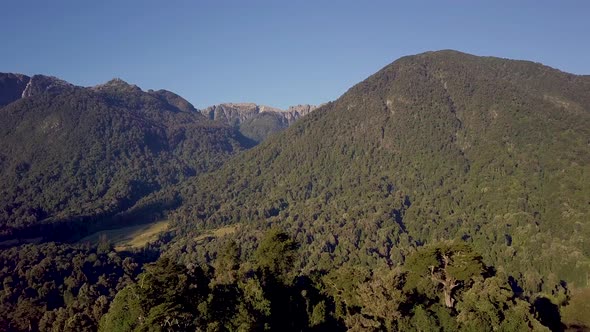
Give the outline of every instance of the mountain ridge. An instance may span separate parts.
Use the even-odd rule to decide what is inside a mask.
[[[3,184],[0,201],[0,234],[2,238],[35,237],[42,234],[59,239],[74,238],[93,229],[125,222],[137,222],[138,217],[113,218],[133,207],[144,197],[192,176],[216,168],[233,154],[251,147],[253,143],[232,128],[210,120],[195,110],[191,104],[174,93],[163,90],[146,92],[121,80],[113,80],[97,87],[78,87],[57,79],[38,75],[30,78],[26,88],[21,84],[9,94],[9,100],[19,97],[0,109],[0,178]],[[173,196],[160,208],[174,203]],[[16,75],[3,75],[14,82]],[[21,96],[13,92],[22,88]]]

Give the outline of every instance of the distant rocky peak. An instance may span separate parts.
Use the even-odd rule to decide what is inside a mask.
[[[58,93],[62,92],[67,89],[75,87],[73,85],[65,81],[52,76],[38,75],[33,75],[30,79],[26,85],[21,95],[21,98],[24,98],[49,92],[54,93]]]
[[[303,115],[307,114],[315,110],[318,106],[306,104],[299,104],[301,105],[291,106],[287,109],[287,112],[293,112],[304,113]]]
[[[109,91],[130,92],[139,92],[143,91],[136,85],[130,84],[120,78],[114,78],[103,84],[97,85],[92,88],[99,91]]]
[[[223,122],[232,125],[238,125],[262,113],[273,113],[285,119],[289,124],[301,117],[311,112],[317,108],[316,106],[304,104],[302,105],[290,106],[286,111],[278,108],[264,105],[260,105],[253,103],[223,103],[208,107],[200,111],[202,113],[211,119]]]
[[[252,103],[224,103],[211,106],[199,111],[204,115],[211,119],[232,125],[238,125],[243,122],[259,113],[260,111],[257,104]]]
[[[258,108],[259,112],[282,112],[284,111],[278,108],[273,107],[264,105],[258,105]]]
[[[231,108],[247,110],[251,110],[255,109],[259,106],[258,105],[254,103],[249,103],[246,102],[242,103],[223,103],[216,105],[212,107],[218,106],[217,107],[227,108]]]
[[[290,106],[285,113],[286,113],[295,120],[310,113],[318,108],[320,106],[305,104],[300,104],[302,105]]]
[[[131,84],[127,83],[127,82],[120,78],[114,78],[103,84],[106,86],[131,86]]]

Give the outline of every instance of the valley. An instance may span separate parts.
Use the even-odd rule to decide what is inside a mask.
[[[0,269],[0,330],[126,331],[168,327],[172,330],[323,330],[558,331],[590,328],[586,315],[590,267],[590,77],[563,72],[535,62],[476,56],[451,49],[402,57],[347,90],[340,98],[320,106],[300,105],[285,111],[252,103],[222,103],[199,111],[181,96],[166,90],[146,90],[117,78],[93,87],[79,87],[54,77],[40,75],[0,74],[0,180],[2,184],[0,199]]]
[[[157,239],[157,236],[168,229],[169,221],[164,220],[147,224],[143,224],[109,230],[100,231],[85,237],[78,241],[79,244],[90,244],[92,247],[98,245],[102,240],[110,242],[114,248],[115,251],[127,251],[144,247],[147,244]]]

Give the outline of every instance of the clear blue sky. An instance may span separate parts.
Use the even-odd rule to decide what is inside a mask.
[[[3,0],[0,9],[0,72],[40,73],[57,76],[78,85],[90,86],[118,77],[147,89],[166,89],[180,94],[198,107],[223,102],[248,101],[281,107],[301,103],[315,104],[335,99],[350,87],[399,57],[430,50],[455,49],[474,54],[533,60],[571,73],[590,74],[590,1],[450,1],[379,1],[369,0],[347,1],[292,1],[221,0],[199,1],[62,0],[43,1]]]

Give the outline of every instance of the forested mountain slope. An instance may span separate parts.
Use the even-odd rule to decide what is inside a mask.
[[[448,239],[468,241],[491,264],[515,277],[527,292],[550,291],[564,279],[572,287],[587,286],[590,267],[590,78],[562,72],[536,63],[470,55],[454,51],[439,51],[401,58],[352,88],[339,99],[320,108],[275,137],[226,164],[220,171],[200,177],[181,191],[183,204],[172,220],[189,235],[169,250],[203,251],[190,236],[204,228],[234,223],[261,228],[277,225],[295,235],[304,252],[298,264],[302,270],[329,269],[347,263],[369,266],[401,264],[416,246]],[[254,233],[242,233],[236,236],[245,243]]]
[[[99,86],[88,88],[78,87],[54,78],[38,75],[29,78],[22,75],[3,74],[2,101],[7,103],[0,111],[0,239],[10,239],[18,237],[56,236],[66,238],[86,231],[86,226],[127,210],[142,198],[154,192],[200,173],[217,168],[230,156],[253,145],[233,128],[208,120],[185,100],[170,92],[162,90],[145,92],[135,86],[116,79]],[[58,231],[52,228],[44,228],[38,225],[66,225],[72,224],[72,229]],[[157,212],[166,206],[142,208]]]

